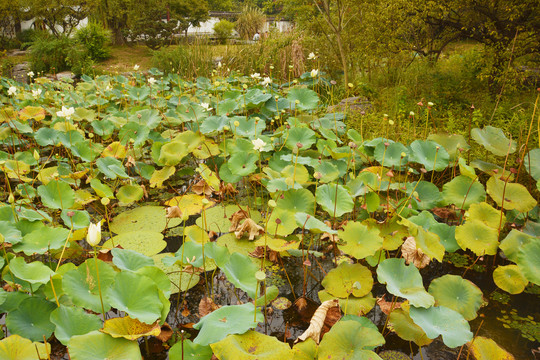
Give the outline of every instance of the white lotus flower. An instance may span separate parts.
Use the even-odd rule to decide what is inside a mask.
[[[433,102],[429,102],[426,104],[430,107],[433,107],[434,105],[434,103]]]
[[[250,75],[252,79],[259,79],[261,78],[260,73],[254,73]]]
[[[262,85],[267,86],[272,83],[272,79],[269,77],[265,77],[262,82]]]
[[[17,88],[14,86],[10,86],[8,90],[8,95],[11,96],[15,95],[17,92]]]
[[[39,97],[41,95],[42,91],[39,87],[37,90],[32,90],[32,96],[35,98]]]
[[[313,69],[310,73],[311,77],[313,77],[313,78],[317,76],[319,72],[319,70],[317,69]]]
[[[211,108],[209,103],[202,102],[200,105],[202,107],[207,111],[211,111],[213,109]]]
[[[218,66],[216,67],[221,68],[222,66],[222,64],[220,60],[218,63]]]
[[[308,60],[313,60],[317,58],[317,57],[312,51],[308,56]]]
[[[140,66],[137,64],[135,64],[133,68],[134,72],[135,71],[139,70]]]
[[[410,111],[409,115],[411,116],[415,116],[415,113],[412,111]]]
[[[94,247],[100,243],[101,239],[101,222],[99,222],[95,224],[91,223],[88,228],[88,231],[86,239],[87,243],[91,246]]]
[[[151,86],[152,85],[156,83],[156,80],[152,77],[151,76],[148,80],[148,82]]]
[[[34,76],[35,75],[33,71],[29,71],[27,74],[28,77],[33,78]]]
[[[57,112],[56,115],[59,117],[63,117],[69,120],[75,111],[73,107],[67,108],[64,106],[62,106],[62,110]]]
[[[261,151],[263,151],[263,149],[266,144],[262,139],[258,138],[255,140],[253,140],[251,141],[254,146],[254,150]]]

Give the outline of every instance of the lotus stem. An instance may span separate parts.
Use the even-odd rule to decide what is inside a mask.
[[[97,251],[95,245],[93,248],[94,252],[94,256],[96,269],[96,272],[98,284],[98,288],[101,305],[102,309],[103,318],[104,322],[106,319],[105,314],[103,301],[102,296],[101,286],[100,282],[99,269],[97,255]]]
[[[50,276],[50,279],[51,287],[55,300],[56,303],[58,307],[60,306],[59,302],[54,286],[52,278],[52,276]]]
[[[434,183],[433,182],[433,181],[436,165],[437,158],[439,149],[440,149],[440,146],[437,146],[436,149],[436,151],[434,159],[432,174],[431,173],[431,178],[430,182]]]
[[[71,235],[73,231],[73,224],[71,224],[70,230],[68,234],[61,253],[59,260],[56,267],[55,272],[57,272],[61,264],[64,253]]]

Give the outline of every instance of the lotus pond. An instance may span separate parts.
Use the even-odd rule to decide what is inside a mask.
[[[540,175],[540,152],[535,143],[535,114],[526,135],[517,142],[495,127],[475,128],[464,134],[435,134],[402,142],[390,139],[398,130],[404,139],[417,132],[409,125],[380,120],[385,137],[365,140],[361,131],[347,127],[345,113],[325,113],[332,84],[321,74],[306,74],[291,83],[277,84],[270,79],[218,72],[190,81],[153,70],[115,76],[83,77],[77,84],[36,78],[28,86],[0,78],[0,169],[4,183],[0,196],[1,285],[0,311],[4,334],[0,344],[0,359],[294,359],[534,359],[539,344],[538,301],[540,278],[540,212],[537,203]],[[418,133],[429,130],[429,112]]]

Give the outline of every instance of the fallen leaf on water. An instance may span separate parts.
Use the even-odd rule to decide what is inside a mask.
[[[305,341],[308,337],[312,338],[318,345],[320,339],[321,331],[325,322],[326,316],[330,308],[340,305],[337,299],[332,299],[324,302],[318,307],[310,321],[310,325],[306,331],[296,339],[295,343],[301,341]]]
[[[241,209],[232,214],[232,216],[228,219],[231,221],[231,225],[229,229],[229,232],[236,231],[239,226],[240,221],[244,219],[248,218],[248,213],[244,210]]]

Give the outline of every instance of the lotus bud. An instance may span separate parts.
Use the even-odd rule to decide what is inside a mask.
[[[230,127],[228,126],[224,126],[223,130],[225,131],[229,131],[230,129]]]
[[[389,120],[388,122],[390,126],[393,126],[394,125],[394,121],[393,120]]]
[[[110,202],[110,199],[106,197],[102,197],[104,198],[101,198],[101,203],[103,206],[107,206]]]
[[[33,156],[36,161],[38,161],[40,157],[38,152],[34,149]]]
[[[405,152],[401,152],[400,156],[401,154],[401,158],[402,158],[406,157],[406,153]]]
[[[205,206],[209,204],[211,202],[207,199],[206,198],[202,199],[202,203],[204,207]]]
[[[352,83],[348,83],[348,87],[351,88],[353,88],[354,85]]]
[[[300,100],[296,99],[295,102],[295,104],[300,104]]]
[[[15,202],[15,198],[13,193],[10,192],[10,195],[8,197],[8,203],[13,204]]]
[[[236,127],[240,126],[240,125],[239,121],[234,121],[234,126]]]
[[[315,172],[314,174],[314,178],[318,179],[318,180],[322,178],[322,174],[319,172]]]
[[[412,117],[416,116],[414,115],[416,114],[412,111],[410,111],[409,115]]]
[[[87,243],[91,246],[94,247],[100,243],[101,239],[101,222],[94,224],[92,222],[88,228],[88,231],[86,239]]]
[[[275,208],[277,205],[277,203],[273,200],[272,199],[268,201],[268,206],[272,208]]]

